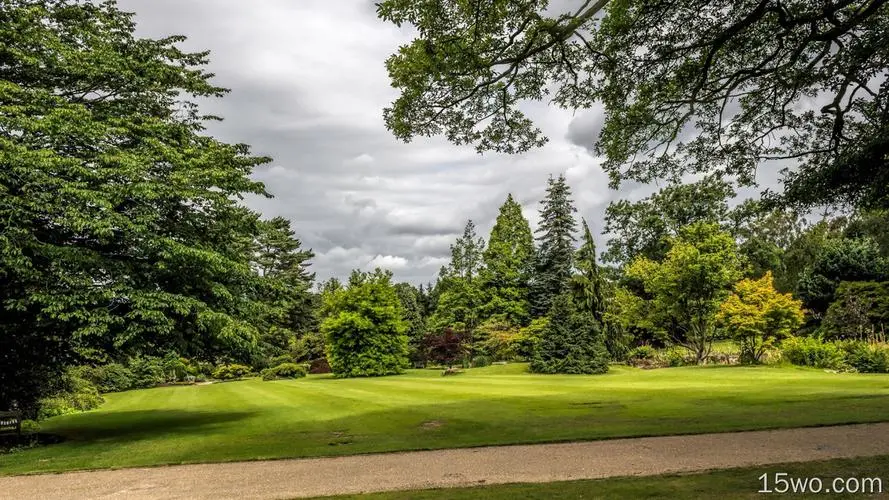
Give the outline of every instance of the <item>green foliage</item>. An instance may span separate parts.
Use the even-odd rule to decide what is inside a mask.
[[[324,305],[331,313],[321,324],[321,330],[326,338],[327,359],[334,374],[339,377],[379,376],[401,373],[408,364],[408,343],[401,305],[394,287],[391,283],[391,273],[378,269],[371,273],[353,272],[347,288],[335,291],[326,298],[329,302]]]
[[[426,319],[421,304],[421,291],[414,287],[408,283],[397,283],[395,288],[403,313],[402,319],[407,326],[406,334],[408,338],[409,358],[412,363],[422,365],[425,360],[423,354],[423,342],[426,332]]]
[[[885,336],[886,329],[889,325],[889,282],[859,281],[861,282],[841,282],[837,288],[835,294],[836,299],[829,307],[820,328],[819,332],[822,337],[828,339],[862,339],[870,337]]]
[[[609,358],[599,324],[589,312],[579,310],[568,293],[556,296],[548,316],[549,321],[542,333],[530,364],[531,371],[541,373],[598,374],[607,372]]]
[[[657,352],[653,347],[646,345],[642,345],[634,348],[628,353],[627,357],[630,359],[646,360],[656,358]]]
[[[111,363],[94,367],[86,366],[78,367],[74,370],[83,378],[89,381],[98,388],[101,393],[113,392],[121,392],[136,387],[135,382],[135,377],[132,371],[124,365],[117,363]]]
[[[273,367],[265,369],[261,373],[262,379],[266,381],[281,379],[293,379],[305,377],[307,374],[307,368],[303,365],[292,363],[283,363]]]
[[[603,261],[618,264],[628,264],[638,257],[644,257],[653,260],[662,260],[671,246],[671,239],[677,236],[681,228],[694,223],[723,223],[729,215],[727,200],[736,195],[729,183],[716,177],[709,177],[701,181],[689,184],[674,184],[667,186],[649,197],[636,202],[621,200],[611,203],[605,211],[605,232],[614,236],[607,241],[607,250],[603,255]]]
[[[474,224],[470,219],[465,226],[463,235],[451,247],[451,263],[439,272],[439,281],[435,289],[437,297],[435,310],[428,322],[429,328],[434,331],[451,328],[461,331],[470,344],[481,319],[481,310],[484,298],[480,273],[484,265],[483,254],[485,247],[484,239],[477,237]]]
[[[250,374],[250,367],[244,365],[232,363],[234,364],[224,364],[217,367],[212,373],[212,377],[219,380],[233,380],[242,378]]]
[[[541,201],[539,228],[536,231],[539,245],[534,260],[534,269],[529,289],[532,318],[546,316],[555,297],[566,291],[573,273],[574,255],[574,247],[576,223],[573,215],[576,211],[571,198],[571,191],[563,174],[556,178],[549,176],[545,199]]]
[[[521,328],[516,336],[511,339],[511,346],[510,350],[515,353],[518,358],[527,361],[532,358],[540,341],[541,336],[546,329],[549,322],[548,317],[540,317],[532,320],[528,326]]]
[[[480,325],[476,333],[474,351],[483,353],[497,361],[507,361],[515,359],[518,355],[516,351],[519,346],[521,333],[521,329],[501,319],[493,318],[486,321]]]
[[[860,373],[889,373],[889,345],[883,344],[873,344],[863,341],[849,341],[840,343],[841,348],[845,351],[845,363]]]
[[[129,368],[133,375],[133,388],[147,388],[156,386],[166,381],[162,359],[154,357],[137,356],[129,361]]]
[[[737,179],[743,186],[756,186],[758,166],[779,158],[799,162],[784,175],[784,192],[779,201],[804,206],[837,205],[888,207],[889,117],[885,105],[889,88],[872,77],[886,72],[889,49],[884,42],[889,10],[883,3],[862,0],[819,2],[796,0],[773,2],[722,0],[691,2],[600,1],[556,8],[544,0],[472,2],[462,0],[385,0],[378,5],[378,17],[416,32],[415,39],[402,47],[385,62],[392,84],[401,94],[383,114],[388,129],[404,141],[416,136],[444,135],[454,144],[473,144],[481,151],[520,153],[544,144],[547,138],[525,113],[524,101],[545,101],[569,110],[603,108],[605,120],[597,137],[581,137],[604,161],[613,188],[623,181],[649,182],[705,173]],[[815,95],[820,105],[805,105]]]
[[[721,304],[717,317],[718,323],[728,331],[740,348],[741,362],[760,363],[766,351],[772,348],[782,339],[794,333],[804,320],[800,301],[794,299],[788,294],[781,294],[774,289],[773,279],[770,270],[759,280],[744,279],[734,285],[734,293]]]
[[[173,36],[155,40],[136,37],[133,16],[120,11],[114,2],[61,2],[12,0],[0,9],[0,45],[4,46],[0,76],[0,240],[0,407],[18,407],[33,415],[36,400],[52,393],[54,382],[68,365],[105,362],[138,353],[161,355],[173,346],[184,354],[208,358],[223,353],[244,357],[256,346],[255,310],[262,306],[255,292],[266,286],[250,268],[249,245],[257,233],[258,215],[239,204],[244,194],[266,195],[263,186],[249,177],[254,167],[270,160],[251,155],[248,145],[223,143],[204,133],[205,118],[195,103],[227,92],[209,82],[206,52],[186,53],[178,47],[185,37]]]
[[[41,400],[37,416],[38,420],[41,420],[61,415],[94,409],[99,407],[104,401],[95,385],[88,380],[81,377],[79,371],[75,369],[69,369],[61,378],[53,396]]]
[[[476,368],[490,366],[491,364],[491,359],[486,356],[477,356],[471,359],[471,367]]]
[[[644,305],[650,322],[667,331],[673,342],[686,348],[696,357],[697,362],[701,363],[709,352],[714,337],[715,316],[723,300],[729,296],[731,286],[740,278],[742,266],[734,241],[729,234],[720,231],[716,224],[697,223],[683,228],[662,262],[656,262],[643,258],[635,260],[627,270],[627,274],[643,283],[645,292],[653,297]]]
[[[534,251],[534,243],[528,220],[523,216],[521,207],[510,194],[500,209],[489,238],[488,245],[483,254],[484,266],[480,275],[485,301],[481,308],[482,317],[500,319],[514,325],[523,325],[529,321],[528,285]]]
[[[889,263],[880,256],[880,250],[871,239],[857,240],[838,238],[828,240],[824,243],[812,264],[802,273],[797,288],[797,292],[805,307],[817,314],[824,314],[835,299],[836,290],[841,281],[880,281],[889,278]]]
[[[842,369],[845,364],[845,351],[835,343],[826,343],[816,338],[810,337],[789,337],[782,342],[781,347],[782,356],[786,361],[797,365],[828,369]]]

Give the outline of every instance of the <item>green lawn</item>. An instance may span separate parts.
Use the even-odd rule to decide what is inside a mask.
[[[832,374],[819,370],[785,367],[727,367],[675,368],[646,371],[619,366],[603,376],[546,376],[526,374],[524,364],[473,369],[455,377],[441,377],[437,370],[419,370],[395,377],[341,380],[326,377],[270,382],[255,380],[208,385],[168,387],[106,395],[107,403],[99,410],[46,420],[42,430],[66,437],[65,443],[0,456],[0,474],[182,463],[315,456],[486,445],[756,429],[889,420],[889,375]]]
[[[535,484],[514,484],[467,488],[424,490],[322,498],[342,500],[466,500],[483,498],[487,500],[511,499],[546,500],[613,498],[695,500],[703,498],[736,499],[748,499],[769,497],[814,498],[884,498],[889,489],[889,456],[823,461],[722,470],[703,473],[572,481]],[[771,477],[782,472],[794,479],[819,478],[823,488],[829,489],[836,478],[860,480],[856,488],[863,488],[861,479],[876,478],[881,480],[882,490],[876,485],[867,487],[867,491],[882,491],[884,495],[870,494],[828,494],[823,491],[819,494],[782,494],[775,492],[769,494],[757,493],[764,485],[758,478],[766,472]],[[770,479],[769,489],[783,489],[783,484],[775,484]],[[856,483],[850,482],[848,487],[856,487]]]

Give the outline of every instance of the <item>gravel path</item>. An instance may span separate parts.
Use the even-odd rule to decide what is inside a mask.
[[[647,475],[792,462],[881,455],[889,455],[889,425],[885,423],[763,431],[626,439],[572,443],[492,447],[321,458],[171,466],[24,476],[0,477],[0,499],[213,499],[271,499],[381,491],[520,482],[537,482],[633,475]]]

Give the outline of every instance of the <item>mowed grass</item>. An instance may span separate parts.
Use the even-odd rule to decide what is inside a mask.
[[[751,499],[771,496],[799,498],[884,498],[889,489],[889,456],[807,462],[712,471],[701,473],[570,481],[534,484],[512,484],[462,488],[406,491],[349,496],[321,497],[331,500],[470,500],[482,498],[489,500],[504,499],[551,500],[609,498],[695,500],[703,498],[734,499]],[[786,487],[783,483],[775,484],[775,473],[787,473],[782,478],[794,478],[798,492],[803,492],[802,485],[798,480],[817,478],[822,481],[820,493],[813,493],[819,486],[806,487],[807,494],[777,493]],[[772,494],[758,493],[764,486],[760,476],[769,474],[768,488],[772,490]],[[844,493],[828,492],[836,478],[842,479],[841,488]],[[858,481],[844,482],[853,478]],[[869,480],[880,479],[878,483]],[[857,493],[847,493],[851,489]]]
[[[394,377],[340,380],[325,376],[312,376],[301,380],[268,382],[253,380],[206,385],[167,387],[106,395],[107,402],[98,410],[51,419],[43,423],[43,431],[65,437],[63,443],[0,456],[0,475],[23,473],[168,464],[319,456],[521,443],[746,430],[889,420],[889,375],[839,374],[793,367],[687,367],[645,371],[617,365],[608,374],[597,376],[551,376],[527,374],[525,365],[518,364],[470,370],[459,376],[443,377],[435,370],[416,370]]]

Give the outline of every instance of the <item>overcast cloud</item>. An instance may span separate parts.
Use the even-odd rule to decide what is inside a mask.
[[[251,143],[256,154],[273,156],[274,163],[256,172],[253,178],[265,182],[274,199],[249,198],[248,204],[268,217],[281,215],[290,219],[304,246],[316,252],[312,267],[321,281],[333,276],[346,277],[352,268],[370,269],[377,266],[392,270],[398,280],[420,283],[432,280],[449,255],[448,245],[458,236],[468,218],[473,218],[485,238],[507,193],[512,193],[535,229],[538,205],[549,174],[565,173],[572,188],[579,216],[585,217],[597,234],[601,229],[604,209],[615,198],[640,198],[653,190],[646,186],[624,186],[620,192],[608,190],[607,178],[588,149],[601,126],[602,114],[596,110],[573,113],[542,104],[528,105],[529,114],[550,138],[548,146],[521,156],[479,155],[472,148],[454,146],[441,139],[420,139],[405,145],[392,137],[382,123],[382,109],[396,97],[383,66],[386,58],[411,37],[411,32],[378,21],[371,0],[266,0],[251,2],[240,0],[120,0],[122,9],[135,12],[140,35],[155,37],[178,34],[187,35],[186,50],[211,50],[210,70],[217,75],[214,83],[232,90],[225,98],[207,103],[205,111],[221,115],[226,121],[210,124],[209,132],[224,141]]]

